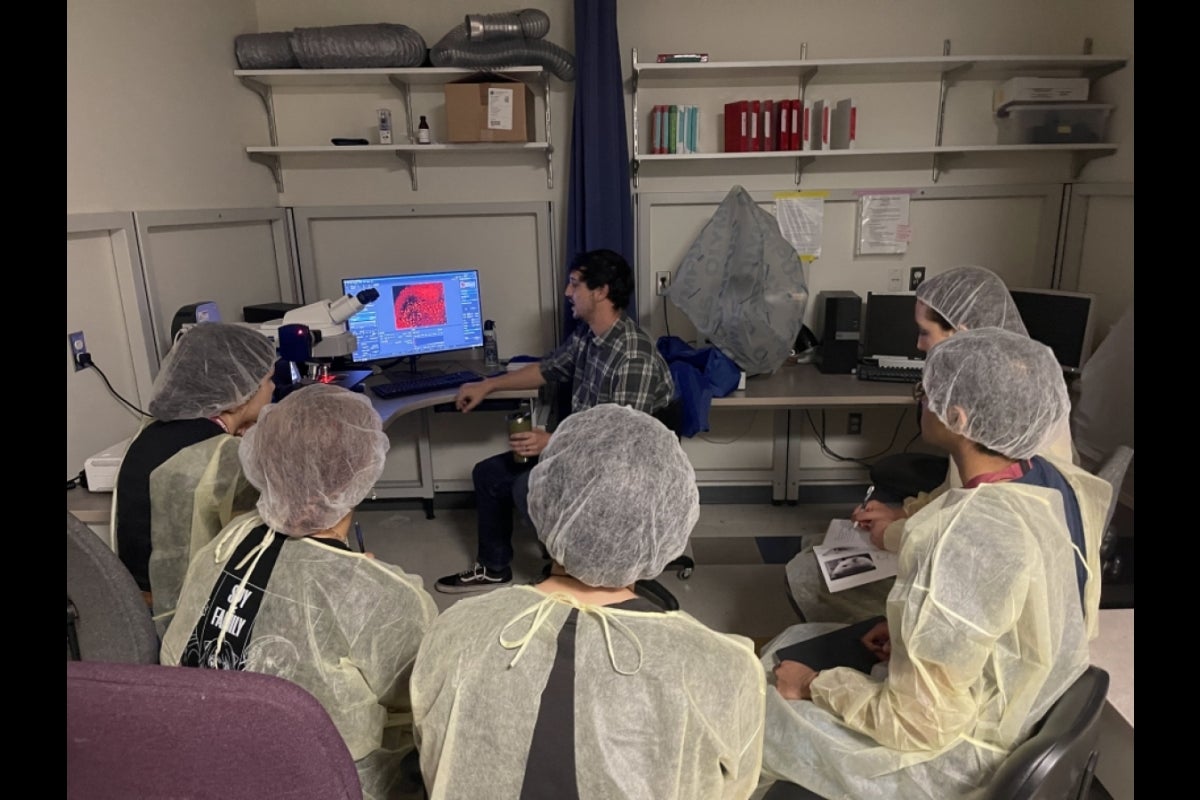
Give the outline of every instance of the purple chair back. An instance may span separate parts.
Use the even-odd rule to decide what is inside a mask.
[[[300,686],[281,678],[258,673],[150,665],[91,662],[67,662],[67,800],[103,800],[121,798],[212,798],[218,800],[277,798],[281,800],[362,800],[363,794],[352,757],[328,714],[316,699]]]

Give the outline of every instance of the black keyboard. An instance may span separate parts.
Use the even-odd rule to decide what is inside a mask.
[[[902,367],[882,366],[873,364],[859,363],[856,369],[856,377],[861,380],[907,383],[914,384],[920,381],[922,376],[922,367]]]
[[[483,376],[471,371],[459,371],[440,375],[419,376],[383,384],[373,385],[369,387],[376,396],[385,399],[408,395],[419,394],[449,389],[456,389],[464,383],[482,380]]]

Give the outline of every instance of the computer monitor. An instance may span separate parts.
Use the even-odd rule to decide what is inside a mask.
[[[868,358],[886,357],[924,360],[924,354],[917,348],[918,330],[914,315],[916,298],[915,293],[867,293],[865,334],[863,342],[862,356]]]
[[[416,358],[425,355],[482,347],[483,341],[483,323],[478,270],[460,269],[451,271],[402,274],[342,279],[343,293],[354,294],[368,288],[378,289],[380,297],[348,320],[348,330],[356,336],[357,344],[351,360],[356,363],[375,362],[412,358],[414,371]]]
[[[1093,311],[1095,304],[1095,295],[1090,293],[1041,289],[1009,289],[1030,337],[1049,346],[1064,369],[1070,372],[1079,372],[1091,354],[1093,331]]]

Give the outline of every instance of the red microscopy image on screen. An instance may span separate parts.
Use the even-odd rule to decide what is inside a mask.
[[[395,325],[398,330],[445,324],[447,320],[446,304],[443,283],[416,284],[393,288]]]

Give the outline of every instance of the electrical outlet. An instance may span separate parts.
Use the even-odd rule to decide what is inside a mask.
[[[87,367],[81,363],[81,357],[88,352],[83,332],[79,331],[69,334],[69,340],[76,372]]]
[[[915,291],[924,280],[926,273],[926,268],[922,266],[911,267],[909,271],[909,291]]]
[[[656,273],[656,292],[658,296],[667,295],[671,282],[671,273],[668,271],[660,271]]]
[[[847,435],[861,435],[862,431],[862,413],[854,412],[847,415]]]
[[[888,292],[899,292],[903,291],[903,272],[901,268],[891,268],[888,274]]]

